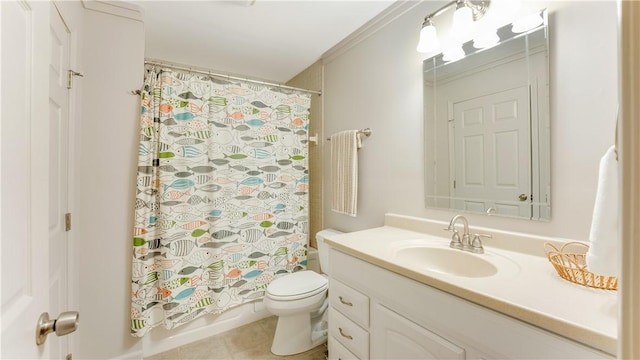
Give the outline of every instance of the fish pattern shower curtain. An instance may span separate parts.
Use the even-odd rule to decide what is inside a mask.
[[[309,118],[310,98],[308,94],[291,93],[275,88],[168,70],[148,69],[141,95],[142,103],[138,170],[133,243],[131,327],[133,336],[144,336],[151,328],[161,325],[168,329],[184,324],[205,314],[214,314],[263,297],[267,286],[275,277],[306,268],[308,221],[307,131]]]

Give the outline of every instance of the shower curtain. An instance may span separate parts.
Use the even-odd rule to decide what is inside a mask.
[[[172,70],[149,68],[141,94],[142,102],[134,234],[133,239],[131,329],[133,336],[144,336],[151,328],[162,325],[168,330],[207,314],[220,313],[240,304],[263,298],[267,286],[275,277],[306,268],[308,228],[308,208],[307,136],[310,101],[309,95],[251,83],[237,82]]]

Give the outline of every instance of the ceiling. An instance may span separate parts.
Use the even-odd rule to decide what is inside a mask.
[[[293,1],[279,0],[181,1],[129,1],[143,8],[145,28],[145,57],[209,69],[223,73],[284,83],[318,60],[324,53],[385,9],[395,1],[388,0],[297,0]]]

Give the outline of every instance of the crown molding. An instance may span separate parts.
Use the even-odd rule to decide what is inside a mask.
[[[358,44],[385,27],[392,22],[421,3],[423,0],[398,0],[383,11],[323,54],[321,57],[325,64],[329,63]]]
[[[143,22],[144,16],[143,10],[139,6],[122,1],[86,0],[81,0],[83,7],[88,10],[104,13],[137,21]]]

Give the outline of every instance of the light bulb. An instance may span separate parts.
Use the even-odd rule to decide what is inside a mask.
[[[539,26],[543,24],[544,20],[539,12],[535,14],[531,14],[521,18],[513,22],[512,32],[517,33],[521,33],[526,32]]]
[[[433,52],[439,49],[440,45],[437,35],[436,27],[430,22],[425,21],[426,26],[423,27],[420,33],[420,37],[419,42],[416,49],[419,52],[424,53]]]
[[[482,49],[490,47],[496,45],[500,40],[496,30],[489,30],[491,31],[486,31],[480,34],[474,38],[473,46],[478,49]]]
[[[464,42],[470,38],[473,31],[474,22],[472,10],[462,2],[458,3],[458,7],[454,13],[453,18],[452,35],[454,39],[460,42]]]
[[[463,49],[461,44],[457,44],[459,45],[454,45],[444,50],[443,55],[443,61],[447,62],[456,61],[461,59],[465,57],[465,53]]]
[[[501,40],[497,33],[497,28],[498,30],[500,24],[498,15],[494,12],[490,11],[488,13],[476,22],[475,27],[476,27],[475,34],[473,40],[473,46],[478,49],[482,49],[494,46]]]

